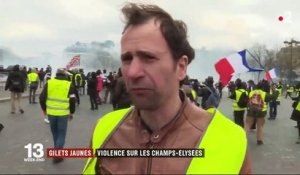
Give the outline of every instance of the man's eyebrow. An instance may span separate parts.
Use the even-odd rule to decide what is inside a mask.
[[[142,51],[138,51],[135,53],[139,56],[154,56],[152,57],[156,56],[156,54],[152,52],[148,51],[144,51],[140,50]]]
[[[126,52],[121,54],[121,59],[123,59],[127,57],[132,56],[132,53],[130,52]]]
[[[142,50],[138,50],[140,51],[132,52],[127,51],[129,52],[125,52],[121,54],[121,58],[124,58],[130,56],[135,55],[135,54],[139,56],[143,56],[147,55],[154,56],[157,54],[154,52]]]

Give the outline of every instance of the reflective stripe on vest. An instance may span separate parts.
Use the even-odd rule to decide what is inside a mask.
[[[247,144],[246,135],[243,129],[225,117],[219,112],[213,108],[207,110],[214,115],[208,127],[204,134],[204,135],[198,147],[199,148],[204,148],[205,153],[205,158],[192,158],[191,162],[188,167],[186,173],[189,174],[203,174],[201,173],[209,174],[213,173],[214,174],[226,173],[227,174],[238,174],[243,164],[246,153]],[[92,147],[94,151],[102,146],[109,137],[109,135],[113,134],[114,132],[126,117],[129,112],[131,108],[112,112],[106,115],[99,120],[96,126],[93,134],[92,143]],[[98,158],[94,157],[92,158],[88,158],[83,171],[84,174],[94,174],[97,172],[95,171],[97,159]],[[239,144],[235,144],[238,140]]]
[[[191,93],[193,98],[196,103],[198,99],[198,97],[196,91],[193,89],[191,89]]]
[[[46,103],[47,109],[46,111],[48,115],[59,116],[65,116],[70,114],[69,105],[69,97],[68,97],[70,89],[71,84],[72,83],[66,80],[58,80],[54,78],[55,79],[52,79],[48,80],[47,95],[47,99]]]
[[[31,83],[32,82],[37,82],[38,80],[38,74],[34,72],[33,72],[31,73],[30,73],[27,75],[29,83],[30,85]]]
[[[82,79],[81,74],[76,74],[75,77],[75,86],[80,86],[82,85]],[[79,85],[77,83],[77,77],[80,77]]]
[[[234,111],[241,111],[246,110],[246,106],[245,108],[240,108],[237,103],[239,100],[243,92],[246,92],[247,96],[248,95],[246,90],[242,89],[237,89],[239,90],[235,90],[236,97],[237,98],[233,99],[233,103],[232,107]]]
[[[249,99],[255,94],[260,94],[262,98],[264,104],[263,107],[262,111],[267,111],[267,103],[265,101],[266,96],[266,92],[263,91],[259,89],[257,89],[252,91],[251,91],[249,95]]]
[[[295,110],[300,111],[300,102],[299,100]]]
[[[282,88],[277,88],[275,89],[279,91],[279,94],[276,100],[277,101],[281,101],[282,92]]]

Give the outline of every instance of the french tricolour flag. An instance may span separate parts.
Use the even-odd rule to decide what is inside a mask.
[[[267,72],[266,71],[265,78],[265,79],[270,81],[271,80],[277,78],[277,70],[274,68],[272,69]]]
[[[238,52],[220,59],[216,64],[215,62],[215,68],[220,77],[220,80],[224,86],[227,85],[234,73],[252,72],[257,71],[262,71],[262,69],[256,69],[250,68],[246,60],[246,50],[241,50],[243,51]]]

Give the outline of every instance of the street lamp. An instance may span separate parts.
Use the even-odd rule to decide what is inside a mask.
[[[291,60],[290,66],[289,77],[289,83],[290,85],[292,81],[292,77],[293,67],[292,56],[293,44],[298,45],[296,44],[300,44],[300,42],[293,39],[290,40],[292,41],[284,41],[284,44],[290,45],[291,49],[291,56],[290,60]]]

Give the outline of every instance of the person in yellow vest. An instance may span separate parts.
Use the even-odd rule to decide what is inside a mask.
[[[50,122],[50,128],[53,136],[54,148],[63,148],[65,143],[65,139],[67,130],[68,119],[72,120],[75,109],[75,101],[76,103],[75,94],[75,90],[71,83],[68,79],[63,69],[58,69],[56,73],[56,77],[49,80],[45,85],[40,95],[40,104],[45,116],[47,115]],[[58,163],[64,160],[61,158],[54,158],[52,163]]]
[[[293,97],[292,100],[294,101],[292,107],[293,107],[293,111],[290,119],[296,121],[297,123],[298,134],[298,138],[296,142],[296,144],[300,144],[300,94],[298,93],[297,92],[297,97]],[[297,89],[299,89],[300,87],[300,83],[297,83],[296,88]]]
[[[256,120],[257,130],[257,145],[262,145],[263,143],[263,126],[265,122],[265,117],[267,113],[267,102],[269,102],[271,98],[269,94],[262,90],[263,88],[262,82],[259,82],[254,90],[252,90],[249,94],[248,106],[247,111],[245,126],[245,129],[247,133],[248,133],[255,120]]]
[[[80,88],[80,83],[81,79],[77,68],[73,69],[71,72],[72,74],[71,79],[72,77],[71,82],[75,89],[75,93],[77,105],[79,106],[80,102],[80,98],[79,94]],[[76,80],[77,78],[77,82]]]
[[[291,85],[287,85],[287,89],[285,98],[287,98],[289,96],[291,99],[292,97],[291,96],[294,91],[294,87]]]
[[[189,78],[187,75],[184,80],[184,81],[181,82],[180,86],[182,90],[192,103],[193,103],[198,106],[197,102],[198,100],[198,96],[196,91],[192,88],[190,84]]]
[[[248,97],[248,93],[243,86],[241,79],[237,78],[235,82],[236,90],[228,97],[234,100],[232,106],[234,114],[234,119],[235,123],[244,128],[244,115],[247,105]],[[244,105],[243,103],[242,101],[244,101]]]
[[[277,100],[280,93],[279,92],[276,87],[277,87],[275,83],[274,85],[273,83],[272,88],[270,92],[270,94],[272,97],[270,100],[269,105],[270,109],[269,110],[269,116],[268,120],[275,120],[277,116],[277,104],[278,106]]]
[[[30,91],[29,89],[29,103],[32,104],[36,104],[37,102],[35,101],[36,91],[38,87],[39,79],[37,72],[38,71],[34,68],[32,68],[31,73],[28,74],[27,77]]]
[[[283,88],[282,84],[280,81],[277,85],[276,89],[278,90],[279,94],[277,100],[276,98],[277,105],[280,105],[281,99]]]
[[[194,59],[194,50],[188,42],[186,25],[183,21],[175,20],[164,10],[155,5],[128,3],[122,8],[126,21],[121,40],[121,68],[126,86],[134,106],[126,109],[119,110],[109,113],[101,118],[96,125],[91,141],[91,149],[145,149],[150,151],[156,149],[194,149],[203,148],[206,156],[202,158],[192,157],[179,158],[163,157],[116,157],[112,158],[106,157],[93,157],[88,159],[83,170],[83,174],[203,174],[239,174],[251,173],[250,159],[247,155],[247,139],[244,130],[235,124],[215,108],[211,108],[206,111],[191,103],[180,89],[180,82],[186,77],[187,65]]]
[[[74,84],[76,89],[81,96],[81,89],[83,81],[82,80],[82,76],[78,69],[75,69],[74,80]]]

